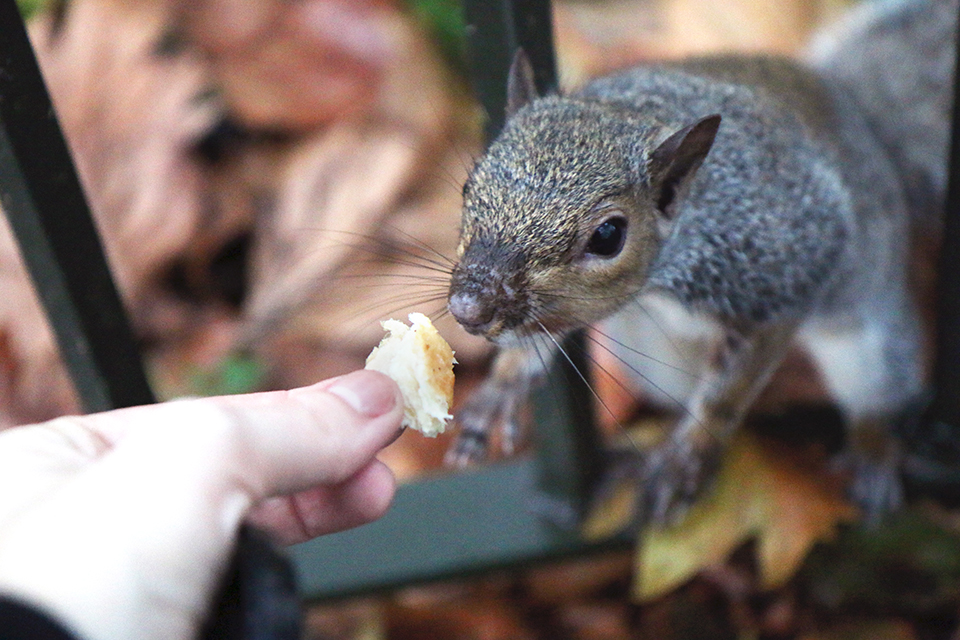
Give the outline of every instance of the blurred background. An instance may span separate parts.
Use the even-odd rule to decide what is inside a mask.
[[[484,373],[491,350],[444,316],[446,276],[457,243],[461,184],[482,146],[483,113],[471,94],[465,71],[462,12],[456,0],[21,0],[33,42],[144,355],[154,389],[162,399],[299,386],[358,368],[382,334],[378,321],[418,310],[432,316],[457,353],[457,403]],[[871,567],[855,585],[839,585],[817,573],[817,563],[836,566],[837,547],[799,567],[808,549],[851,516],[836,492],[819,486],[799,489],[819,505],[822,520],[786,537],[802,547],[774,589],[759,583],[749,535],[731,552],[705,554],[695,579],[642,605],[630,600],[633,554],[622,553],[310,608],[307,637],[319,639],[682,638],[951,638],[956,618],[960,557],[955,548],[956,515],[936,510],[925,522],[924,549],[947,549],[918,559],[902,536],[846,560]],[[562,89],[571,89],[598,74],[640,61],[719,51],[759,51],[798,56],[815,30],[841,16],[853,0],[555,0],[554,31]],[[5,221],[0,232],[0,428],[78,411],[73,391]],[[440,468],[450,437],[428,440],[408,432],[382,456],[403,482]],[[921,582],[906,600],[873,590],[906,577]],[[613,407],[632,402],[602,380],[597,382]],[[873,569],[883,554],[893,554],[893,568]],[[787,471],[763,467],[774,485]]]
[[[489,357],[489,348],[443,316],[446,273],[456,245],[461,184],[482,146],[483,113],[472,97],[465,73],[462,12],[458,0],[202,0],[22,0],[33,42],[159,397],[236,392],[304,384],[357,368],[381,335],[379,320],[417,310],[430,314],[456,351],[463,390]],[[642,60],[724,50],[798,53],[815,27],[840,15],[847,0],[764,2],[757,0],[570,0],[555,3],[555,37],[562,88],[574,88],[589,77]],[[76,401],[6,227],[0,235],[0,277],[5,295],[0,303],[0,424],[23,423],[77,410]],[[399,473],[407,474],[406,461],[396,460]]]

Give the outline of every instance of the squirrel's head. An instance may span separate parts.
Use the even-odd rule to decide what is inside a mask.
[[[534,100],[529,68],[518,70],[516,61],[511,73],[509,117],[505,128],[475,167],[465,185],[458,263],[452,272],[448,308],[465,330],[503,344],[547,331],[556,336],[605,318],[632,299],[644,284],[648,266],[668,232],[678,204],[710,148],[721,118],[712,115],[675,132],[628,106],[610,102],[553,96]],[[515,78],[519,72],[528,75],[526,81]],[[525,83],[519,99],[516,87]]]

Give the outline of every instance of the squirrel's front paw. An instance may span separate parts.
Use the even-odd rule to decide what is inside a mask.
[[[458,467],[463,467],[486,459],[490,453],[491,436],[499,429],[498,447],[504,454],[511,455],[519,436],[519,426],[517,413],[521,398],[516,394],[509,392],[504,393],[481,387],[456,413],[453,420],[457,433],[454,443],[448,451],[445,460],[446,464]]]
[[[683,517],[715,475],[719,466],[721,450],[716,446],[703,451],[682,440],[672,439],[659,448],[651,452],[644,463],[643,478],[640,497],[642,501],[640,515],[645,524],[664,525],[675,524]]]
[[[486,431],[468,430],[461,426],[460,430],[453,444],[447,451],[445,458],[445,465],[461,468],[486,459],[488,447],[488,436]]]
[[[454,424],[458,430],[453,444],[447,452],[445,458],[445,463],[450,466],[461,467],[484,460],[487,456],[489,447],[490,416],[482,412],[471,411],[468,406],[454,416]]]

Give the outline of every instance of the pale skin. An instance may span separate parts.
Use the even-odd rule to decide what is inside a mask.
[[[194,638],[222,570],[229,557],[237,529],[245,520],[269,531],[286,544],[298,542],[376,520],[386,511],[395,492],[395,479],[375,455],[399,435],[403,410],[398,388],[388,377],[373,371],[360,371],[300,389],[238,396],[190,400],[84,416],[68,417],[0,432],[0,595],[16,598],[48,612],[80,636],[90,640],[133,638]]]

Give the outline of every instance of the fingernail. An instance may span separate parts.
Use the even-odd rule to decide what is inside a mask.
[[[393,385],[390,385],[385,377],[368,371],[357,371],[341,377],[326,391],[337,396],[359,413],[368,417],[376,417],[384,414],[393,409],[396,404],[396,398]]]

